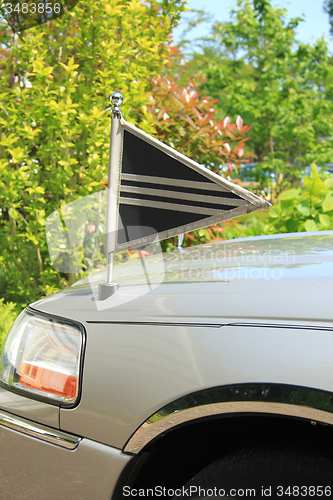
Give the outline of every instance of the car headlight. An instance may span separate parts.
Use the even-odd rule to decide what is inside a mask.
[[[10,330],[1,354],[0,377],[0,384],[11,390],[29,395],[38,399],[45,399],[56,404],[71,406],[77,401],[79,394],[79,383],[82,358],[84,335],[83,327],[79,324],[37,313],[26,309],[19,316]]]

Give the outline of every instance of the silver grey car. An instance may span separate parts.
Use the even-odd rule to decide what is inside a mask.
[[[139,272],[141,263],[135,260],[115,267],[115,274],[121,286],[102,308],[98,305],[97,288],[102,273],[80,281],[71,287],[32,304],[19,316],[8,335],[1,357],[0,419],[1,481],[0,497],[4,499],[75,499],[104,500],[139,497],[163,498],[254,497],[286,498],[295,497],[332,497],[333,483],[333,231],[316,233],[279,235],[219,242],[145,258],[145,274]],[[161,279],[153,285],[157,273]]]

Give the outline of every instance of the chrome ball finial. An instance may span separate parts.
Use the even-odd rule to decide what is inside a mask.
[[[122,114],[121,115],[121,111],[118,107],[122,104],[123,98],[122,94],[119,92],[115,92],[110,96],[110,100],[113,106],[112,113],[113,117],[116,117],[121,118]]]
[[[110,100],[113,105],[118,107],[119,106],[121,105],[123,101],[123,97],[121,93],[119,92],[115,92],[110,96]]]

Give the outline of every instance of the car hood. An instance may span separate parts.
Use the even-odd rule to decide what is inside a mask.
[[[120,284],[119,290],[106,301],[97,301],[97,284],[105,281],[106,275],[105,271],[97,273],[60,292],[44,298],[32,304],[32,308],[58,316],[69,318],[82,322],[139,322],[223,324],[239,322],[292,323],[333,325],[332,291],[333,287],[333,231],[313,233],[296,233],[222,241],[167,253],[162,256],[152,256],[115,266],[114,280]]]

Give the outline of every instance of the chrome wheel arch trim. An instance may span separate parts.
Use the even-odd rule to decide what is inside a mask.
[[[62,447],[69,450],[75,450],[78,446],[81,440],[81,437],[74,436],[27,420],[13,415],[2,410],[0,410],[0,426],[11,429],[12,430],[46,442],[55,445]]]
[[[123,448],[123,453],[137,454],[154,439],[177,426],[200,419],[220,415],[253,413],[298,418],[333,426],[333,394],[326,391],[295,386],[271,384],[250,384],[215,388],[204,390],[179,399],[161,409],[146,420],[134,433]],[[222,398],[222,401],[210,402],[216,398]],[[223,400],[229,394],[231,399],[227,401]],[[250,400],[252,396],[256,396],[256,400]]]

